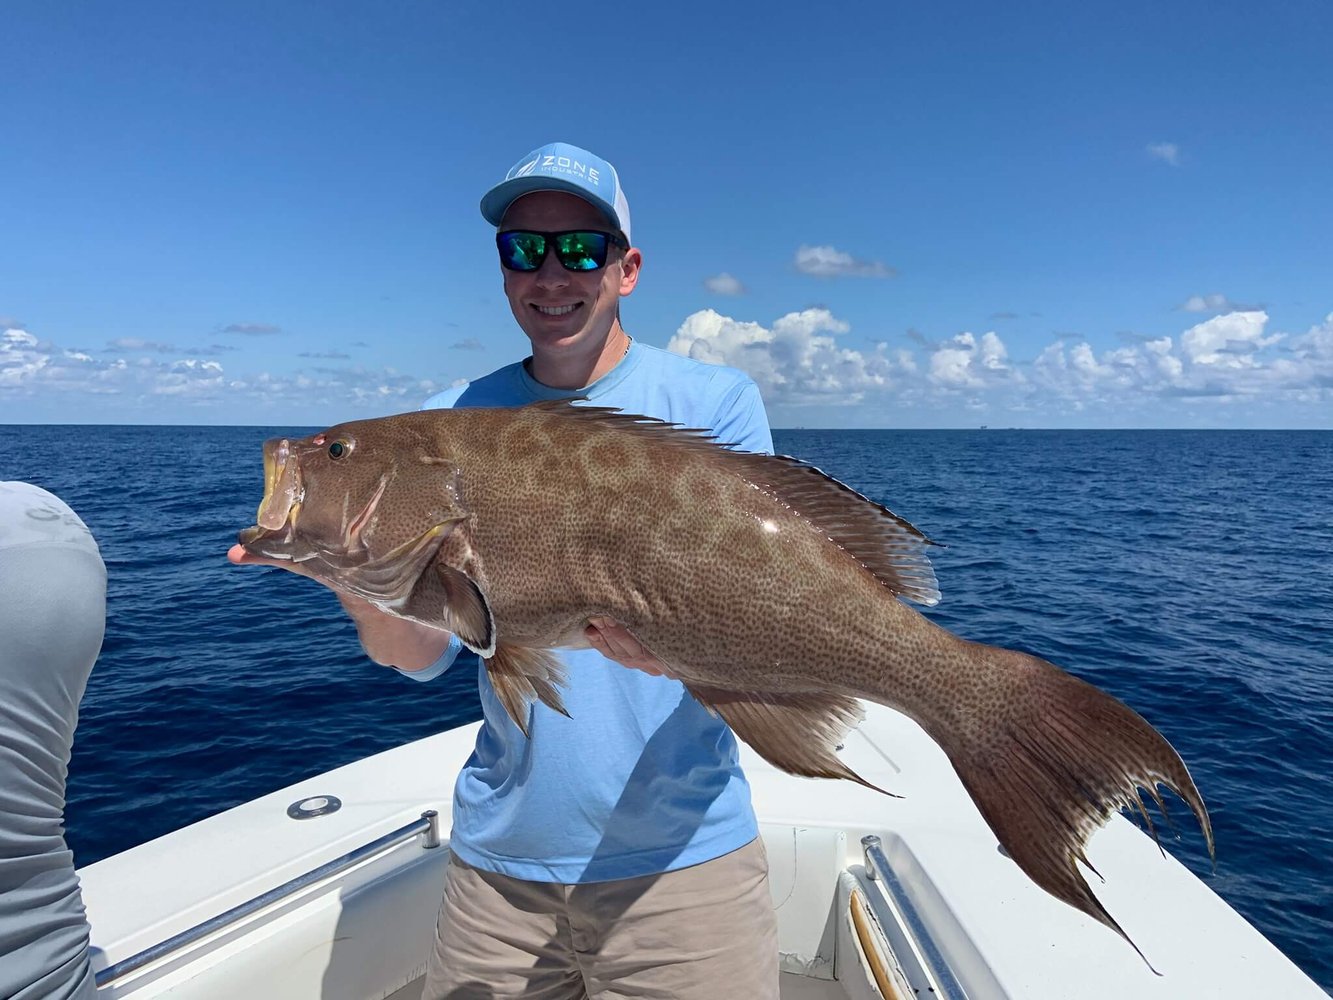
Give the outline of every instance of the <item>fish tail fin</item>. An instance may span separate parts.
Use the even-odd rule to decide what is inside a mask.
[[[548,650],[499,643],[493,656],[484,660],[489,679],[501,703],[525,737],[529,736],[528,719],[530,705],[537,699],[562,715],[569,716],[558,689],[565,681],[563,668],[559,660]]]
[[[1159,783],[1171,789],[1190,807],[1204,832],[1210,856],[1214,854],[1213,834],[1206,807],[1183,761],[1164,737],[1124,703],[1047,662],[1022,653],[968,643],[985,657],[984,682],[996,686],[993,698],[982,701],[967,725],[924,726],[948,755],[975,804],[1010,858],[1041,888],[1114,930],[1148,960],[1093,894],[1078,866],[1080,862],[1096,874],[1084,853],[1089,838],[1117,809],[1133,809],[1147,816],[1138,788],[1142,787],[1160,804]],[[1148,829],[1157,841],[1157,833],[1149,820]]]

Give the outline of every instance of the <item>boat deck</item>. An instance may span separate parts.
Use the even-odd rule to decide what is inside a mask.
[[[842,757],[868,780],[904,797],[892,799],[848,782],[802,779],[780,773],[743,747],[744,761],[769,858],[771,892],[778,921],[784,998],[872,1000],[900,985],[911,995],[949,996],[946,984],[929,980],[933,947],[961,996],[1037,1000],[1275,996],[1327,1000],[1320,988],[1199,880],[1119,816],[1093,838],[1088,854],[1107,882],[1093,884],[1099,897],[1160,973],[1160,977],[1118,936],[1035,887],[1002,853],[937,747],[909,720],[887,709],[868,705],[867,720],[848,739]],[[80,871],[104,997],[263,998],[342,1000],[414,996],[433,932],[447,854],[415,833],[364,856],[352,853],[436,809],[447,825],[453,778],[472,747],[476,727],[468,726],[388,751],[275,792]],[[294,891],[107,982],[120,962],[294,880]],[[318,796],[338,796],[341,809],[309,820],[288,818],[291,803]],[[862,839],[879,837],[885,876],[873,878]],[[340,871],[303,882],[312,871],[350,854]]]

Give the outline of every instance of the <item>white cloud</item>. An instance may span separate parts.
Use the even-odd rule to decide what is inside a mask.
[[[891,277],[897,272],[883,262],[858,260],[851,255],[828,245],[816,246],[802,245],[796,252],[794,264],[799,272],[820,277],[839,277],[843,276],[866,277]]]
[[[24,330],[10,327],[0,338],[0,388],[20,385],[25,381],[36,377],[49,363],[49,354],[41,349],[36,337]]]
[[[1007,350],[1000,337],[992,331],[983,334],[979,341],[971,332],[964,332],[936,347],[929,359],[929,380],[937,385],[955,387],[978,387],[997,380],[1008,380],[1010,371],[1007,361]]]
[[[1203,296],[1193,295],[1186,299],[1178,308],[1184,311],[1193,312],[1214,312],[1225,311],[1229,305],[1225,295],[1215,293]]]
[[[858,402],[867,392],[887,387],[898,363],[883,348],[867,353],[840,347],[833,337],[848,332],[849,325],[833,316],[827,309],[818,308],[785,314],[767,328],[755,322],[737,320],[707,309],[688,316],[668,345],[670,351],[710,363],[731,365],[747,372],[758,383],[766,398],[776,403]]]
[[[1169,336],[1153,340],[1145,341],[1141,346],[1146,362],[1170,382],[1179,379],[1183,371],[1183,362],[1177,357],[1172,354],[1172,340]]]
[[[1086,342],[1070,346],[1057,343],[1046,348],[1031,366],[1033,383],[1043,395],[1068,401],[1077,409],[1098,404],[1115,413],[1130,414],[1143,405],[1179,400],[1196,406],[1205,400],[1220,406],[1240,404],[1320,406],[1333,401],[1333,316],[1300,337],[1291,340],[1284,354],[1269,349],[1289,338],[1283,333],[1266,334],[1268,315],[1259,309],[1215,317],[1183,331],[1177,344],[1168,336],[1097,354]]]
[[[258,322],[229,323],[221,332],[257,336],[273,335],[281,332],[281,327],[274,324]]]
[[[1309,361],[1324,371],[1333,368],[1333,311],[1325,317],[1322,323],[1312,327],[1307,333],[1293,340],[1291,346],[1298,356]]]
[[[962,413],[996,422],[1020,413],[1025,421],[1057,425],[1070,419],[1110,426],[1233,420],[1216,407],[1257,406],[1253,413],[1278,413],[1274,407],[1303,406],[1322,425],[1333,401],[1333,314],[1298,338],[1268,330],[1269,316],[1262,310],[1237,311],[1209,319],[1180,332],[1100,351],[1084,339],[1058,338],[1030,360],[1013,358],[999,334],[964,332],[940,343],[916,335],[908,348],[881,343],[868,350],[843,346],[838,338],[848,333],[848,325],[823,308],[787,314],[768,326],[704,310],[687,317],[668,348],[708,362],[729,364],[751,373],[779,418],[799,423],[806,408],[862,403],[861,420],[895,412],[926,426],[957,423]]]
[[[1231,312],[1212,318],[1185,331],[1181,337],[1181,352],[1196,365],[1214,365],[1228,367],[1253,367],[1256,363],[1252,354],[1283,339],[1283,333],[1264,337],[1264,328],[1268,320],[1268,313],[1261,311]]]
[[[746,294],[745,286],[736,278],[725,271],[714,276],[709,277],[704,280],[704,286],[708,291],[718,295],[735,296]]]
[[[1169,142],[1158,142],[1147,145],[1146,151],[1152,158],[1160,160],[1174,167],[1178,167],[1180,163],[1180,149],[1177,144]]]
[[[1047,347],[1019,354],[995,332],[963,332],[941,342],[914,331],[888,341],[855,341],[849,324],[825,308],[809,308],[763,324],[705,309],[686,317],[667,347],[678,353],[743,369],[759,383],[779,427],[809,421],[862,425],[955,426],[962,423],[1119,426],[1246,425],[1327,426],[1333,413],[1333,312],[1300,334],[1273,330],[1265,310],[1234,310],[1173,332],[1101,349],[1081,338],[1056,338]],[[327,361],[288,361],[310,366],[280,371],[271,351],[247,369],[242,352],[221,361],[179,349],[173,355],[66,348],[23,328],[0,328],[0,420],[69,419],[72,412],[89,421],[299,422],[311,424],[410,410],[442,386],[434,380],[385,368],[337,367]]]
[[[164,411],[152,400],[169,396],[195,413],[212,411],[219,419],[270,418],[279,413],[303,412],[309,423],[320,423],[326,413],[332,420],[410,410],[442,387],[432,380],[387,369],[325,369],[278,374],[267,372],[229,374],[218,360],[181,356],[168,360],[144,354],[126,357],[125,349],[165,350],[164,345],[129,337],[118,340],[120,355],[98,357],[83,351],[66,350],[42,341],[25,330],[10,328],[0,333],[0,405],[10,404],[18,417],[27,414],[35,403],[68,407],[68,400],[80,396],[89,419],[110,420],[180,418],[180,410]]]
[[[136,337],[121,337],[108,341],[108,350],[115,351],[146,351],[164,353],[173,353],[176,349],[173,345],[161,342],[152,341]]]
[[[1180,311],[1193,312],[1211,312],[1215,313],[1230,312],[1249,312],[1261,310],[1260,306],[1234,302],[1219,292],[1206,295],[1192,295],[1177,307]]]

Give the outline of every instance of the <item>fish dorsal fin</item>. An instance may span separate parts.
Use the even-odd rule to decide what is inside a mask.
[[[746,463],[752,482],[772,495],[846,551],[894,594],[931,607],[941,600],[936,577],[925,550],[932,542],[910,522],[805,462],[785,456],[742,455],[743,459],[764,459]]]
[[[719,453],[726,466],[766,492],[855,558],[860,564],[894,594],[930,607],[940,602],[940,591],[925,548],[934,544],[911,523],[811,465],[796,458],[732,451],[706,432],[604,407],[576,406],[565,400],[530,403],[530,408],[643,436],[656,442]]]

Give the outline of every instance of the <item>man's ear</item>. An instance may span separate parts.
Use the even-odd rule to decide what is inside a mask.
[[[624,254],[620,262],[622,274],[619,286],[619,295],[624,296],[631,294],[636,286],[642,264],[642,253],[636,248],[631,247]]]

